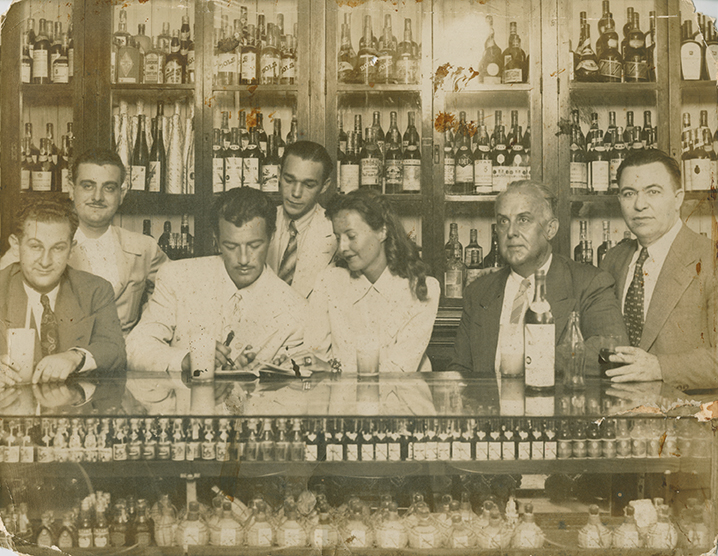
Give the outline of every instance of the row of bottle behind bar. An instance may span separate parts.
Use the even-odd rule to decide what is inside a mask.
[[[40,147],[38,148],[33,141],[33,131],[32,124],[28,122],[25,127],[21,153],[20,191],[57,191],[68,192],[70,184],[70,163],[73,152],[74,136],[72,122],[67,122],[67,134],[62,136],[60,149],[54,142],[54,126],[51,122],[46,124],[46,137],[40,139]]]
[[[66,84],[74,78],[74,45],[72,24],[69,25],[67,33],[63,33],[61,21],[55,22],[40,18],[37,35],[35,31],[35,20],[31,17],[27,22],[27,27],[22,36],[22,44],[20,62],[20,83],[47,84],[51,83]]]
[[[670,420],[642,419],[583,419],[501,418],[461,419],[345,418],[304,419],[298,418],[177,418],[107,418],[7,419],[0,438],[0,454],[5,463],[32,462],[46,463],[56,461],[95,462],[154,460],[189,461],[254,461],[275,462],[298,461],[468,461],[593,458],[710,457],[711,430],[693,419]]]

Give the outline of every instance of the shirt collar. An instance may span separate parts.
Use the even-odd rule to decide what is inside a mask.
[[[74,238],[78,245],[82,245],[86,242],[90,242],[92,241],[100,243],[111,239],[111,226],[109,226],[105,232],[101,236],[97,238],[90,238],[84,233],[80,227],[77,228]]]
[[[357,276],[350,272],[350,278],[355,294],[353,302],[361,300],[372,288],[380,294],[387,299],[399,299],[401,294],[406,288],[406,279],[393,274],[387,266],[374,284],[363,274],[359,272]]]
[[[222,299],[227,300],[231,299],[234,295],[238,294],[242,297],[246,295],[253,295],[265,288],[268,278],[268,272],[266,264],[258,279],[245,288],[239,289],[232,280],[227,271],[221,256],[219,256],[218,259],[219,263],[222,267]]]
[[[294,220],[296,228],[298,233],[304,232],[309,226],[314,216],[318,210],[318,205],[316,204],[309,212],[298,219]],[[282,210],[284,217],[285,230],[289,230],[289,225],[292,219],[282,208]]]
[[[524,278],[512,269],[510,273],[510,279],[520,285]],[[547,276],[552,260],[552,253],[550,253],[549,257],[545,263],[537,270],[543,270]],[[535,274],[528,277],[532,287],[535,282]]]
[[[662,236],[655,242],[647,248],[650,257],[656,262],[662,265],[668,253],[682,226],[682,220],[679,218],[669,231]],[[636,256],[635,254],[636,260],[641,250],[641,246],[639,242]]]
[[[28,298],[29,305],[41,305],[41,293],[37,291],[30,286],[23,280],[23,286]],[[58,283],[51,291],[46,294],[49,300],[51,308],[55,308],[57,298],[60,284]]]

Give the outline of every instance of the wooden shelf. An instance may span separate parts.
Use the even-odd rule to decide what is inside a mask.
[[[130,190],[127,194],[123,202],[118,211],[119,214],[145,214],[172,215],[195,214],[200,208],[196,195],[181,195],[154,193]]]
[[[570,84],[570,95],[574,106],[592,107],[596,105],[643,106],[652,106],[657,103],[657,83],[589,83],[575,82]]]
[[[611,83],[597,82],[593,83],[587,82],[578,82],[574,81],[570,85],[571,92],[586,92],[600,95],[609,92],[613,92],[617,90],[623,95],[646,91],[655,92],[657,89],[657,84],[653,82],[621,83]]]
[[[366,92],[370,93],[377,92],[398,92],[417,93],[421,92],[422,85],[418,84],[369,84],[349,84],[341,83],[337,85],[337,92],[344,93],[361,93]]]
[[[456,203],[468,203],[472,204],[479,203],[494,203],[497,197],[497,194],[485,195],[455,195],[445,194],[445,202]]]
[[[609,204],[618,203],[618,198],[617,194],[582,194],[580,195],[570,195],[569,199],[571,203],[590,203]]]
[[[175,85],[167,84],[112,84],[111,86],[112,90],[120,90],[141,91],[145,92],[154,91],[166,91],[170,92],[177,91],[194,91],[197,84],[179,84]]]
[[[680,80],[680,88],[684,91],[700,91],[708,93],[712,91],[718,93],[718,86],[716,81],[708,81],[704,80],[688,81]]]
[[[471,80],[469,84],[456,91],[452,90],[444,91],[446,95],[462,95],[476,93],[526,93],[531,91],[534,86],[529,83],[505,84],[499,84],[475,83]]]
[[[264,94],[277,94],[298,93],[299,89],[297,85],[234,85],[230,86],[214,86],[212,90],[214,94],[221,93],[239,93],[248,96]]]
[[[71,103],[74,90],[73,84],[48,84],[44,85],[34,84],[21,84],[21,92],[25,100],[28,101],[45,105],[63,103]]]

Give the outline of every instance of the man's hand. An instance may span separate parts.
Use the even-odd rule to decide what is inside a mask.
[[[46,356],[37,363],[32,379],[33,384],[37,384],[43,382],[64,381],[73,371],[75,371],[82,361],[82,354],[74,350],[69,350],[64,352]]]
[[[657,357],[644,351],[642,349],[630,346],[620,346],[616,348],[616,353],[609,357],[612,362],[626,363],[624,366],[607,371],[606,375],[610,377],[612,382],[644,382],[662,380],[662,374],[659,362]]]
[[[20,382],[21,378],[19,372],[15,368],[10,365],[7,355],[3,355],[0,359],[0,389],[13,386]]]

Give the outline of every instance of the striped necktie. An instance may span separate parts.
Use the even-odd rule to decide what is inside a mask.
[[[511,317],[510,324],[519,324],[524,312],[524,307],[527,300],[526,297],[526,293],[530,285],[530,278],[525,278],[522,282],[514,300],[511,313]]]
[[[295,221],[291,220],[289,224],[289,231],[290,237],[279,268],[278,276],[290,286],[292,283],[297,261],[297,240],[298,232],[296,226]]]
[[[40,331],[41,347],[43,356],[57,354],[59,342],[59,327],[56,315],[52,309],[47,295],[41,294],[41,302],[43,309],[43,313],[41,318]]]
[[[644,288],[643,265],[648,257],[648,253],[647,248],[643,247],[636,263],[633,278],[627,290],[624,306],[624,319],[627,329],[630,342],[632,346],[636,347],[640,344],[644,322]]]

